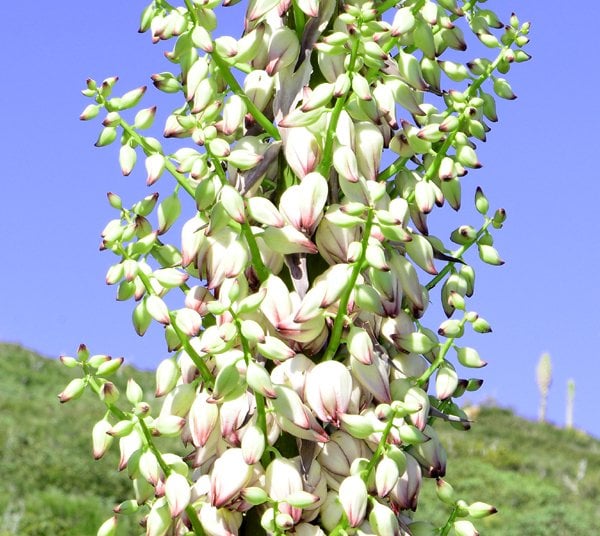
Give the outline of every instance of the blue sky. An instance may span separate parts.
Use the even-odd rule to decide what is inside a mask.
[[[115,289],[104,285],[105,271],[113,261],[111,253],[98,251],[100,230],[115,214],[106,201],[106,191],[118,192],[129,205],[147,193],[141,172],[128,178],[120,176],[115,147],[94,149],[99,122],[81,123],[77,117],[87,102],[79,93],[87,77],[120,76],[119,92],[149,83],[149,75],[170,68],[158,47],[151,47],[148,35],[137,34],[138,15],[144,4],[106,0],[99,9],[96,4],[72,3],[73,8],[42,2],[33,9],[27,3],[14,2],[4,26],[0,109],[4,127],[1,146],[2,218],[0,222],[1,274],[0,283],[0,340],[17,342],[52,357],[73,351],[83,341],[94,351],[125,356],[128,361],[148,369],[165,357],[161,329],[156,326],[142,339],[134,333],[130,323],[131,303],[115,303]],[[600,197],[595,130],[599,115],[597,92],[596,25],[600,10],[593,0],[579,2],[576,9],[565,2],[488,1],[506,20],[514,8],[521,19],[532,21],[530,53],[534,60],[512,69],[509,77],[518,100],[499,103],[500,121],[477,151],[485,167],[468,175],[465,182],[466,193],[481,184],[493,207],[502,206],[509,212],[505,228],[496,235],[496,244],[506,263],[502,268],[479,266],[476,294],[470,305],[492,324],[494,333],[468,340],[490,364],[480,372],[485,381],[480,398],[490,397],[528,417],[536,416],[539,397],[535,381],[535,367],[541,353],[548,350],[553,358],[554,378],[549,400],[549,419],[560,425],[564,420],[567,379],[576,381],[575,425],[600,436],[600,423],[594,406],[599,379],[600,338],[598,269],[600,225],[594,203]],[[146,107],[159,102],[159,115],[169,107],[152,87],[143,101]],[[478,222],[469,211],[457,223]],[[227,22],[238,36],[239,19]]]

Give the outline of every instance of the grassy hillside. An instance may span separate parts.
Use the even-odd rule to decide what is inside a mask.
[[[72,372],[55,361],[45,359],[16,345],[0,345],[0,536],[17,535],[86,536],[95,534],[95,529],[110,515],[112,506],[128,495],[129,485],[126,475],[116,473],[117,449],[113,447],[106,459],[94,461],[91,455],[90,427],[102,416],[99,405],[78,401],[64,405],[58,403],[56,395],[72,376]],[[469,432],[460,432],[446,425],[437,427],[448,450],[449,464],[446,479],[453,485],[458,495],[468,502],[480,500],[494,504],[500,513],[477,523],[482,535],[581,535],[600,534],[600,442],[581,433],[530,422],[516,417],[510,411],[494,408],[482,408],[478,421]],[[447,514],[434,497],[434,482],[426,481],[423,492],[423,501],[416,517],[442,520]],[[145,390],[152,391],[153,375],[126,368],[114,381],[123,389],[126,378],[132,374]],[[133,522],[122,525],[120,534],[127,535],[140,533]]]

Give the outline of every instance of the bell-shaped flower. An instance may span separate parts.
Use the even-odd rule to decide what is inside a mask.
[[[239,431],[246,423],[253,409],[253,398],[248,392],[244,392],[239,396],[221,404],[219,413],[221,434],[224,439],[233,445],[239,446],[240,442]]]
[[[351,355],[350,362],[352,375],[363,388],[374,396],[380,403],[390,403],[391,399],[389,379],[389,372],[387,363],[379,357],[377,353],[373,353],[373,363],[367,366]]]
[[[199,516],[200,521],[204,530],[208,536],[237,536],[240,527],[242,523],[243,518],[241,513],[224,508],[217,508],[208,503],[203,503],[200,509]]]
[[[284,152],[287,163],[296,175],[301,178],[314,171],[320,162],[322,153],[320,145],[315,136],[306,127],[294,127],[287,130]]]
[[[318,250],[314,243],[307,238],[304,234],[290,225],[286,225],[282,228],[268,227],[263,231],[262,236],[263,240],[267,243],[272,250],[283,255],[298,253],[303,253],[316,254]]]
[[[368,498],[368,492],[365,484],[360,476],[347,476],[341,483],[339,489],[339,500],[348,519],[350,527],[354,528],[359,526],[365,518]]]
[[[340,415],[346,412],[350,401],[352,390],[352,378],[346,367],[337,361],[326,361],[318,364],[307,374],[305,385],[305,399],[321,421],[330,422],[339,427]]]
[[[176,472],[172,472],[166,479],[165,488],[165,495],[169,506],[171,517],[176,517],[182,513],[190,502],[191,494],[189,482],[186,477]]]
[[[410,455],[406,453],[406,467],[405,472],[401,475],[396,484],[389,493],[390,502],[399,510],[416,510],[419,492],[421,487],[422,475],[420,466],[416,459]]]
[[[286,26],[282,26],[273,32],[268,47],[268,62],[264,70],[270,75],[273,75],[297,60],[300,46],[296,32]]]
[[[325,431],[308,408],[302,401],[296,392],[290,388],[275,384],[274,389],[277,397],[269,401],[269,403],[276,413],[279,423],[282,429],[301,439],[324,442],[328,441],[329,437]]]
[[[373,363],[374,357],[374,348],[372,339],[365,329],[351,325],[346,341],[347,348],[351,356],[364,365],[369,365]]]
[[[229,227],[225,227],[207,238],[209,245],[205,258],[205,262],[204,269],[206,270],[207,284],[207,289],[212,289],[219,286],[226,278],[235,278],[245,269],[249,259],[249,254],[245,242],[240,240],[239,234],[234,231]]]
[[[315,240],[320,254],[326,261],[329,265],[342,264],[348,262],[348,252],[350,244],[360,239],[360,229],[356,226],[350,227],[341,227],[328,220],[327,214],[321,221],[317,228]],[[340,206],[333,205],[328,208],[328,213],[337,210]]]
[[[256,424],[251,424],[244,428],[244,434],[241,440],[241,447],[244,460],[247,464],[252,465],[259,461],[264,452],[266,444],[266,439],[261,429]]]
[[[400,536],[406,532],[400,530],[400,528],[397,516],[390,508],[376,501],[372,501],[372,507],[369,516],[369,522],[373,530],[377,534],[383,534],[391,536]]]
[[[296,354],[295,356],[276,366],[271,372],[272,383],[286,386],[291,388],[300,396],[304,396],[305,381],[307,373],[315,366],[313,362],[303,354]]]
[[[246,77],[244,83],[244,90],[249,99],[261,112],[266,106],[270,100],[274,89],[274,78],[268,75],[264,70],[257,69],[250,72]]]
[[[210,485],[209,498],[211,505],[218,508],[227,504],[247,485],[252,476],[252,467],[245,463],[243,454],[241,449],[237,448],[231,448],[224,451],[216,460],[210,475]]]
[[[197,447],[201,447],[206,444],[213,430],[217,425],[219,417],[219,406],[208,402],[209,395],[201,390],[196,396],[188,414],[188,424],[193,444]]]
[[[355,125],[355,144],[358,167],[361,174],[368,180],[376,180],[379,168],[384,142],[383,136],[379,128],[374,124],[370,122],[360,122]]]
[[[321,174],[315,172],[311,172],[304,176],[300,184],[289,187],[282,195],[279,204],[279,209],[286,221],[296,229],[304,233],[309,237],[312,236],[322,216],[322,212],[326,202],[328,193],[328,187],[327,182]]]
[[[410,452],[413,457],[417,460],[429,478],[444,477],[446,469],[447,454],[438,437],[436,432],[431,426],[427,425],[422,432],[431,439],[412,446]]]
[[[345,179],[350,182],[355,183],[359,181],[360,174],[356,157],[354,150],[347,146],[340,145],[334,149],[333,156],[333,164],[337,172]]]
[[[387,456],[383,456],[377,465],[375,476],[375,481],[378,497],[386,497],[396,484],[400,476],[398,466],[395,460]]]
[[[302,513],[301,509],[284,502],[287,498],[295,493],[303,491],[303,481],[297,463],[291,460],[281,457],[275,459],[270,463],[265,472],[265,483],[264,488],[270,498],[279,502],[279,511],[287,514],[291,516],[295,524],[299,521]]]
[[[317,458],[317,460],[321,466],[330,488],[337,489],[341,480],[350,474],[350,469],[353,461],[357,458],[361,458],[370,455],[369,451],[364,442],[355,438],[343,431],[337,429],[330,437],[330,441],[323,446]]]

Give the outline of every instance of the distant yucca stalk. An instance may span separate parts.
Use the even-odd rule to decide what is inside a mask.
[[[470,422],[457,400],[483,383],[469,372],[486,365],[476,349],[458,344],[466,329],[488,334],[491,325],[467,306],[475,287],[475,271],[465,256],[472,248],[485,264],[502,265],[492,234],[507,219],[504,209],[491,210],[484,192],[469,181],[479,221],[453,229],[435,228],[427,216],[445,204],[458,212],[463,202],[463,176],[481,166],[476,150],[497,118],[495,98],[516,99],[505,75],[516,64],[527,60],[528,25],[512,14],[504,22],[481,1],[249,0],[239,37],[215,36],[217,0],[185,0],[184,5],[155,0],[144,10],[139,31],[150,33],[152,42],[172,42],[167,69],[151,77],[155,88],[180,99],[164,122],[163,135],[181,146],[167,155],[159,141],[146,133],[158,114],[154,105],[127,117],[147,92],[144,86],[113,98],[117,77],[88,82],[83,94],[93,100],[80,116],[84,121],[106,111],[97,147],[120,141],[119,162],[123,175],[135,175],[138,158],[144,161],[146,185],[162,181],[168,195],[148,194],[128,208],[115,192],[107,197],[116,214],[102,232],[102,248],[118,256],[105,277],[122,301],[134,299],[133,326],[141,337],[152,323],[163,327],[168,355],[157,368],[155,400],[130,381],[123,400],[108,378],[123,362],[79,348],[77,358],[62,357],[65,366],[82,368],[83,374],[60,394],[61,403],[78,397],[89,386],[105,404],[106,414],[93,428],[94,457],[100,458],[116,439],[121,453],[119,465],[133,480],[133,497],[120,504],[98,533],[112,536],[120,515],[138,513],[148,536],[267,534],[277,536],[446,534],[477,535],[472,520],[496,513],[491,504],[464,501],[448,482],[438,480],[438,497],[452,512],[441,526],[413,519],[423,479],[444,477],[447,455],[434,425],[469,429]],[[493,55],[457,62],[468,42],[479,40]],[[188,450],[185,457],[161,450],[158,436],[179,437]],[[432,324],[427,314],[436,304],[448,317],[441,325]]]
[[[575,383],[574,379],[569,379],[567,383],[567,388],[566,411],[566,416],[565,425],[568,430],[573,428],[574,407],[575,391]]]
[[[546,421],[547,405],[548,394],[552,381],[552,366],[550,354],[544,353],[539,360],[536,371],[536,377],[537,383],[540,393],[540,402],[538,414],[538,419],[541,423]]]

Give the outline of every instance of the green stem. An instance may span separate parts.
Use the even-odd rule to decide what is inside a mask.
[[[93,374],[89,369],[89,367],[84,362],[83,369],[86,374],[87,378],[87,382],[90,386],[94,393],[99,396],[101,388]],[[120,420],[126,420],[130,418],[130,415],[124,412],[119,408],[113,404],[104,403],[108,411]]]
[[[336,136],[335,134],[340,115],[348,98],[349,92],[345,95],[337,98],[336,103],[332,112],[325,137],[325,144],[323,154],[323,158],[319,166],[318,171],[324,176],[328,178],[333,158],[333,144]],[[360,40],[355,38],[351,52],[349,65],[347,71],[348,76],[352,79],[359,48]]]
[[[171,320],[171,324],[177,336],[186,352],[199,370],[200,373],[205,384],[210,388],[214,386],[214,378],[203,359],[194,349],[191,345],[188,338],[177,326],[175,322],[175,315],[170,312],[169,316]]]
[[[270,272],[264,263],[260,254],[260,251],[256,239],[248,222],[246,220],[242,225],[242,231],[250,250],[253,266],[260,281],[263,282],[269,277]]]
[[[328,345],[322,360],[325,361],[333,359],[340,344],[344,323],[347,313],[347,308],[350,296],[355,287],[356,281],[362,269],[366,256],[366,251],[372,225],[373,221],[373,209],[369,209],[361,243],[361,253],[358,259],[355,261],[351,275],[345,286],[339,302],[339,307],[334,322]]]
[[[171,467],[165,462],[160,451],[156,446],[154,442],[151,434],[143,418],[138,417],[138,422],[149,450],[154,454],[161,469],[166,477],[170,475],[172,471]],[[189,505],[184,509],[192,525],[195,534],[201,536],[205,536],[205,533],[198,517],[196,510],[192,505]]]
[[[219,69],[221,74],[233,92],[243,100],[248,110],[256,121],[275,140],[280,140],[281,138],[278,130],[272,122],[260,111],[248,96],[232,74],[228,64],[214,51],[210,54],[213,60]]]
[[[447,339],[441,347],[439,351],[438,355],[435,359],[423,374],[418,378],[416,382],[417,386],[422,387],[429,379],[434,372],[442,365],[449,350],[452,346],[456,338],[452,337]]]
[[[440,532],[440,536],[446,536],[448,535],[457,516],[458,512],[458,506],[455,506],[450,515],[445,525],[441,528]]]
[[[253,389],[256,404],[257,424],[263,435],[265,443],[265,446],[268,445],[268,435],[266,418],[265,401],[263,395]],[[248,341],[242,332],[242,325],[238,316],[230,309],[229,311],[232,315],[234,324],[236,328],[241,343],[244,356],[244,360],[247,366],[253,358]],[[266,468],[270,461],[270,460],[266,447],[260,462]]]
[[[409,159],[405,157],[400,157],[378,175],[378,181],[384,181],[390,178],[404,168]]]
[[[375,452],[372,456],[367,466],[363,479],[366,485],[368,481],[371,473],[385,452],[386,447],[388,438],[393,426],[393,422],[395,417],[395,413],[393,409],[391,414],[378,444],[377,448]]]
[[[259,248],[249,223],[246,220],[242,225],[242,230],[250,251],[253,266],[261,282],[265,281],[268,277],[270,272],[263,262],[261,257]],[[222,185],[227,185],[228,181],[225,172],[221,166],[219,161],[210,151],[207,146],[206,148],[207,154],[213,165]]]

